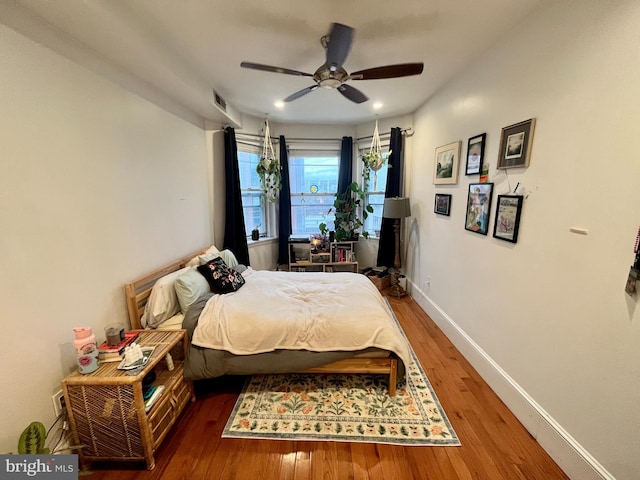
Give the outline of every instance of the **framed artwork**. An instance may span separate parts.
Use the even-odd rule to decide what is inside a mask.
[[[473,183],[469,185],[467,205],[465,220],[465,229],[479,234],[486,235],[488,231],[489,219],[490,215],[492,194],[494,183]]]
[[[485,145],[486,133],[484,133],[470,138],[469,137],[467,150],[466,171],[466,175],[480,174],[482,170]]]
[[[440,194],[436,193],[435,196],[434,208],[434,212],[437,214],[448,216],[450,215],[451,200],[452,196],[449,194]]]
[[[500,150],[497,168],[504,169],[529,166],[531,149],[535,123],[535,119],[534,118],[506,127],[502,129],[500,144]]]
[[[517,242],[520,220],[523,202],[523,197],[518,195],[498,195],[497,202],[496,214],[493,232],[493,237],[513,243]]]
[[[434,179],[433,184],[456,184],[457,182],[459,159],[460,155],[461,141],[457,141],[443,146],[437,147],[435,153]]]

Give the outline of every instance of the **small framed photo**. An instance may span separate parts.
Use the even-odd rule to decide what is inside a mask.
[[[521,214],[523,202],[523,197],[518,195],[499,195],[497,198],[497,205],[493,233],[493,237],[513,243],[517,242]]]
[[[506,127],[502,129],[500,144],[500,150],[497,168],[504,169],[529,166],[531,149],[535,123],[535,119],[534,118]]]
[[[484,133],[468,139],[466,170],[466,175],[480,174],[482,171],[483,161],[485,145],[486,133]]]
[[[467,207],[465,221],[465,229],[483,235],[487,235],[489,223],[493,187],[494,183],[473,183],[469,185]]]
[[[440,194],[436,193],[435,196],[434,208],[434,212],[437,214],[448,216],[450,215],[451,200],[452,196],[449,194]]]
[[[434,177],[433,184],[457,184],[459,159],[460,155],[461,141],[457,141],[443,146],[437,147],[435,153]]]

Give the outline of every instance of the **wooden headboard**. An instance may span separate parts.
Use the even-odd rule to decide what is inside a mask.
[[[129,318],[131,329],[142,329],[141,318],[143,314],[153,286],[157,280],[166,275],[185,267],[188,262],[196,256],[204,254],[207,248],[199,250],[172,262],[145,275],[125,284],[125,292]]]

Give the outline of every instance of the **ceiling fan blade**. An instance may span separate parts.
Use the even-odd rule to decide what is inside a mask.
[[[290,102],[299,98],[315,90],[320,87],[317,85],[313,85],[311,86],[294,93],[283,100],[285,102]]]
[[[424,64],[422,63],[407,63],[403,64],[391,65],[367,69],[352,73],[349,77],[353,80],[362,80],[385,79],[403,77],[407,76],[418,75],[423,72]]]
[[[336,70],[342,67],[343,64],[346,59],[351,47],[353,35],[353,28],[337,23],[333,23],[329,34],[328,35],[328,43],[326,47],[326,65],[331,69]]]
[[[353,102],[358,103],[362,103],[367,101],[368,97],[359,90],[346,84],[343,84],[336,88],[342,95]]]
[[[313,75],[311,74],[295,70],[272,66],[249,62],[242,62],[240,66],[243,68],[247,68],[252,69],[264,71],[299,76],[303,76],[312,77]]]

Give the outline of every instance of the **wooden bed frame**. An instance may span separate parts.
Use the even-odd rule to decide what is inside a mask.
[[[205,248],[192,253],[132,281],[125,284],[125,292],[129,318],[132,329],[142,329],[141,319],[152,288],[155,282],[162,277],[185,267],[187,263],[195,257],[204,253],[207,249]],[[395,396],[396,390],[398,360],[393,354],[385,358],[354,358],[342,360],[306,370],[298,371],[293,370],[289,373],[329,373],[384,374],[389,376],[389,384],[388,391],[390,396]]]

